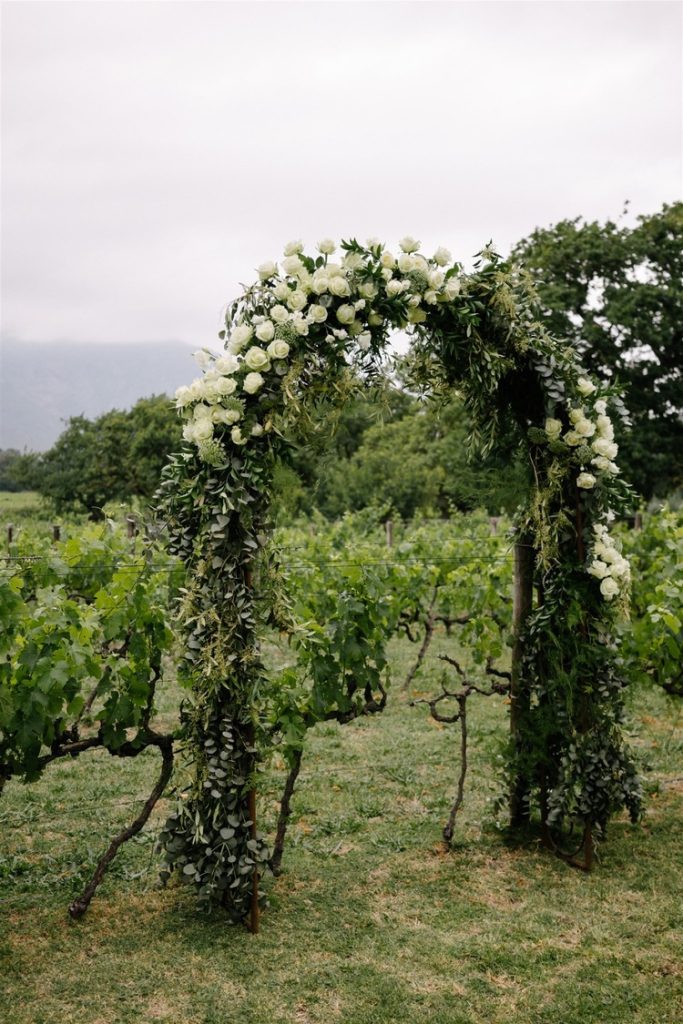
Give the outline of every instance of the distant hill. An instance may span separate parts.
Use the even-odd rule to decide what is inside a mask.
[[[64,428],[64,420],[81,413],[90,418],[114,408],[127,409],[140,398],[165,393],[171,395],[180,384],[185,383],[199,371],[191,356],[193,349],[181,342],[124,344],[46,343],[25,343],[3,339],[0,350],[0,448],[13,448],[40,451],[50,447]]]

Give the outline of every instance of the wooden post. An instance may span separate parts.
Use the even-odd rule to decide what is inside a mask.
[[[8,550],[11,545],[13,541],[14,532],[14,528],[13,524],[8,524],[7,529],[7,540]]]
[[[60,525],[54,524],[52,528],[52,534],[53,542],[58,543],[61,538],[61,530]]]
[[[636,532],[642,530],[643,525],[642,512],[636,512],[634,518],[633,528]]]
[[[129,515],[126,519],[127,525],[127,538],[134,541],[137,533],[136,521],[134,516]]]
[[[393,523],[391,520],[387,520],[385,523],[386,543],[388,548],[392,548],[393,544]]]
[[[524,534],[518,537],[514,547],[513,635],[513,644],[511,661],[510,714],[510,727],[513,744],[519,750],[520,738],[520,725],[525,712],[528,708],[528,695],[522,691],[522,669],[523,647],[521,639],[525,622],[532,608],[535,554],[530,535]],[[526,787],[524,781],[518,777],[512,781],[509,801],[510,823],[512,827],[518,827],[528,820],[529,808],[525,805]]]
[[[489,518],[490,527],[492,535],[496,535],[498,531],[499,517],[495,516]]]

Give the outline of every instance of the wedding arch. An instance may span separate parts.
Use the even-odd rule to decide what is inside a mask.
[[[200,352],[201,377],[178,390],[175,401],[184,421],[184,448],[169,461],[160,492],[160,510],[168,525],[171,547],[190,570],[180,609],[185,669],[192,683],[192,699],[184,713],[185,736],[194,776],[161,834],[168,866],[194,885],[204,905],[221,904],[237,921],[247,915],[269,852],[255,825],[255,778],[266,735],[263,718],[270,687],[259,654],[259,636],[268,623],[286,628],[286,605],[269,539],[269,504],[274,464],[292,437],[314,421],[318,407],[344,401],[352,388],[378,370],[392,330],[403,329],[411,336],[410,382],[435,397],[457,390],[469,414],[473,450],[522,451],[531,470],[528,503],[517,517],[518,550],[527,552],[527,607],[517,614],[511,711],[512,735],[508,761],[512,825],[537,816],[545,829],[579,829],[589,864],[593,842],[614,812],[625,807],[635,819],[641,802],[638,778],[620,729],[623,687],[613,624],[628,602],[629,567],[610,535],[610,522],[630,493],[618,475],[613,428],[607,409],[621,408],[617,390],[594,383],[581,368],[577,351],[549,334],[537,317],[532,286],[524,270],[485,248],[468,274],[444,247],[425,258],[416,239],[405,237],[396,256],[378,240],[319,243],[315,257],[298,240],[286,246],[283,260],[260,265],[257,280],[227,309],[223,353]]]

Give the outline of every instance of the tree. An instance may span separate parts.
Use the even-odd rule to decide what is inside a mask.
[[[390,388],[379,407],[376,398],[358,399],[345,406],[336,432],[326,448],[295,450],[289,463],[279,465],[275,479],[277,510],[287,514],[308,513],[317,508],[331,519],[373,505],[390,505],[403,518],[411,518],[419,508],[447,515],[453,507],[463,511],[483,506],[493,513],[513,510],[525,495],[526,485],[521,467],[511,467],[509,461],[492,458],[481,464],[468,461],[466,439],[469,425],[461,404],[455,400],[442,407],[424,403],[399,388]]]
[[[91,518],[102,518],[102,508],[108,501],[129,499],[134,496],[151,497],[157,486],[161,469],[168,455],[180,445],[181,429],[167,396],[154,396],[140,401],[128,412],[113,410],[92,421],[82,416],[72,417],[55,444],[40,460],[37,488],[45,496],[51,499],[59,512],[69,510],[87,511]]]
[[[676,202],[651,215],[638,217],[634,228],[608,221],[604,224],[576,218],[537,230],[516,245],[514,252],[533,275],[549,330],[572,341],[581,353],[585,368],[604,380],[625,385],[625,400],[633,425],[619,437],[620,461],[625,476],[645,498],[668,494],[683,482],[683,203]]]

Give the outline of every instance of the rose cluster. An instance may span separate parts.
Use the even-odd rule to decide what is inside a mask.
[[[607,401],[602,397],[593,402],[592,410],[587,411],[584,404],[569,405],[567,416],[570,425],[568,430],[561,420],[552,418],[546,419],[545,430],[549,442],[561,442],[572,451],[572,464],[577,465],[580,471],[576,477],[576,485],[583,490],[592,490],[603,475],[607,478],[616,476],[620,470],[614,461],[618,453],[618,446],[614,440],[614,429],[610,418],[607,414]],[[601,580],[600,589],[605,599],[610,600],[627,587],[630,581],[630,571],[628,563],[614,545],[604,524],[594,526],[596,538],[590,557],[588,572]],[[591,397],[597,390],[597,386],[586,377],[579,377],[576,386],[580,402]]]
[[[630,583],[630,565],[618,549],[610,535],[606,525],[598,523],[593,526],[594,540],[591,550],[588,571],[591,575],[600,580],[600,591],[607,600],[611,600],[622,592],[628,590]]]
[[[203,376],[176,391],[176,405],[186,420],[183,432],[184,439],[197,445],[201,459],[216,466],[225,459],[224,442],[241,445],[272,430],[272,415],[264,411],[262,397],[277,394],[280,379],[287,374],[293,355],[306,359],[307,352],[321,356],[326,349],[363,355],[381,342],[390,326],[410,328],[427,320],[427,307],[453,301],[460,292],[459,265],[451,263],[451,253],[439,247],[429,260],[419,253],[420,242],[409,236],[399,241],[400,253],[395,255],[376,239],[369,239],[365,245],[341,242],[342,255],[337,263],[332,258],[338,247],[332,239],[319,241],[317,257],[305,256],[302,241],[290,241],[279,264],[269,261],[258,267],[259,283],[245,290],[237,319],[226,324],[224,355],[217,356],[205,349],[196,354]]]

